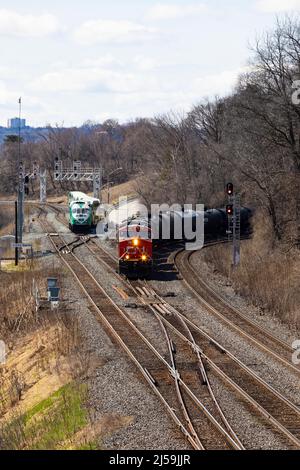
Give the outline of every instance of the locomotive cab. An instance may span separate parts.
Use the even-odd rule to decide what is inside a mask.
[[[118,238],[118,243],[119,271],[120,273],[140,275],[141,274],[145,275],[151,272],[153,265],[152,240],[151,237],[151,229],[147,221],[141,220],[135,220],[130,222],[127,222],[119,227]]]

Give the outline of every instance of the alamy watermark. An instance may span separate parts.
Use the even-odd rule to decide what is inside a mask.
[[[300,80],[296,80],[292,82],[292,87],[295,91],[292,94],[292,103],[295,105],[300,105]]]
[[[297,340],[293,342],[292,347],[295,351],[292,356],[292,361],[294,365],[300,365],[300,340]]]
[[[5,363],[6,359],[6,347],[4,341],[1,341],[0,339],[0,365]]]
[[[136,235],[134,228],[130,230],[131,227],[135,227],[138,221],[145,224],[149,221],[151,228],[151,232],[145,231],[141,231],[139,235],[140,238],[156,240],[185,240],[186,244],[186,250],[193,251],[202,249],[204,245],[204,225],[205,213],[203,204],[197,204],[195,209],[190,203],[183,206],[176,204],[171,205],[166,204],[153,204],[149,213],[147,206],[139,203],[138,213],[134,214],[130,214],[129,206],[127,202],[127,198],[120,198],[118,208],[111,205],[105,205],[105,214],[97,226],[97,235],[102,237],[105,233],[108,239],[115,240],[118,238],[118,233],[123,227],[127,232],[129,237]],[[111,216],[113,210],[115,213],[115,217]]]

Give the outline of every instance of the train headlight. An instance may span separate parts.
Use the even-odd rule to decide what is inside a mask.
[[[147,261],[147,255],[142,255],[142,261]]]
[[[133,242],[134,246],[138,246],[139,244],[139,240],[138,239],[134,239]]]
[[[127,254],[125,257],[126,260],[129,260],[130,258],[131,257]]]

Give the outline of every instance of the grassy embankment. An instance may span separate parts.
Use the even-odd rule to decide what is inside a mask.
[[[35,405],[25,413],[13,419],[7,424],[3,426],[1,434],[2,448],[15,450],[26,449],[33,449],[37,450],[50,449],[97,449],[97,442],[82,440],[76,443],[76,435],[89,424],[89,417],[86,409],[84,405],[87,393],[87,387],[83,384],[72,382],[57,390],[48,397]]]
[[[97,440],[94,434],[90,432],[90,418],[85,404],[88,390],[82,378],[84,373],[89,368],[87,359],[80,350],[81,341],[76,320],[70,311],[63,309],[55,314],[46,306],[36,314],[32,291],[33,279],[39,288],[42,297],[46,298],[45,285],[46,278],[54,276],[59,278],[62,285],[62,272],[42,266],[37,262],[30,266],[22,262],[17,269],[9,265],[2,266],[6,270],[0,273],[0,340],[4,341],[6,346],[6,362],[0,365],[0,449],[40,449],[73,448],[92,449],[97,447]],[[13,211],[0,208],[1,233],[6,235],[11,232],[13,216]]]
[[[205,251],[205,258],[217,271],[231,279],[235,291],[246,297],[255,305],[260,307],[262,311],[268,311],[290,325],[300,327],[300,255],[297,249],[292,249],[275,243],[271,229],[266,218],[257,215],[254,221],[254,228],[252,240],[242,242],[241,255],[241,264],[239,268],[232,270],[231,263],[232,258],[231,247],[227,246],[217,246]]]

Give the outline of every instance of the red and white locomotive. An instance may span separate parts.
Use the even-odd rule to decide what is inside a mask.
[[[118,247],[119,269],[120,273],[141,275],[139,274],[148,274],[152,271],[153,263],[152,239],[151,232],[151,227],[147,219],[138,219],[132,218],[122,223],[118,229]]]

